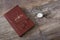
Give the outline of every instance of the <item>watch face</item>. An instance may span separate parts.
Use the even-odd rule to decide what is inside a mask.
[[[34,25],[33,21],[28,18],[19,6],[17,6],[15,7],[8,12],[4,15],[5,17],[8,21],[18,34],[19,36],[23,36],[23,34],[24,34],[30,29],[34,26]]]

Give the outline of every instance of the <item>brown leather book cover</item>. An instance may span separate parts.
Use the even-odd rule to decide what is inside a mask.
[[[19,6],[18,5],[12,9],[4,15],[5,17],[14,29],[18,34],[19,36],[23,36],[23,34],[24,34],[30,29],[34,26],[34,25],[33,21],[28,18]]]

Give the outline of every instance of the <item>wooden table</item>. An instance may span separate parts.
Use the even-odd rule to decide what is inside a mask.
[[[0,40],[33,40],[33,39],[38,37],[38,39],[37,40],[41,40],[39,38],[40,37],[39,30],[38,30],[39,28],[37,28],[37,26],[28,32],[23,37],[19,37],[16,32],[14,31],[14,29],[11,27],[11,25],[7,22],[7,20],[4,18],[4,16],[3,16],[6,12],[8,12],[10,9],[12,9],[14,6],[19,5],[21,8],[31,9],[32,7],[35,7],[35,6],[40,6],[45,4],[48,3],[50,0],[0,0]],[[56,21],[56,19],[51,19],[51,20],[50,19],[43,18],[43,20],[42,21],[44,21],[44,22],[41,22],[41,23],[48,22],[46,24],[42,25],[42,28],[41,29],[43,31],[42,29],[44,29],[45,30],[44,32],[46,33],[49,34],[50,31],[48,31],[48,30],[51,30],[52,27],[54,28],[54,27],[56,28],[56,27],[59,27],[60,26],[60,24],[59,24],[60,22],[59,21]],[[58,15],[56,13],[55,16],[53,18],[58,18],[57,20],[59,20],[59,18],[60,16],[59,16],[60,14],[58,13]],[[56,31],[59,30],[59,28],[58,29],[56,29]],[[50,28],[50,29],[47,29],[47,28]],[[52,31],[52,32],[55,32],[55,31]],[[49,36],[49,38],[52,36]],[[48,20],[50,20],[49,22]],[[36,36],[34,37],[34,36]],[[45,21],[44,20],[45,20]],[[47,20],[47,21],[46,20]],[[52,21],[51,20],[52,20]],[[55,20],[55,21],[54,21]],[[47,29],[47,30],[46,30]],[[37,35],[36,35],[37,34]],[[32,38],[31,38],[32,37]]]

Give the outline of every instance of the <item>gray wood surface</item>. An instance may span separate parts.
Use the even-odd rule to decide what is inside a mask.
[[[59,8],[60,4],[60,0],[59,2],[58,0],[56,4],[53,4],[53,6],[55,9],[53,10],[51,10],[51,14],[49,16],[48,15],[46,19],[45,17],[41,19],[40,23],[40,27],[39,25],[38,27],[36,23],[35,27],[28,32],[22,37],[19,37],[17,34],[8,22],[3,15],[15,6],[18,5],[22,8],[26,8],[26,9],[30,10],[34,7],[36,6],[40,6],[50,2],[54,3],[52,2],[57,0],[49,1],[51,0],[28,0],[30,1],[26,0],[0,0],[0,40],[43,40],[41,38],[40,29],[44,35],[45,36],[47,36],[45,37],[51,40],[60,40],[60,6]],[[57,7],[54,7],[54,5],[58,5]],[[53,7],[51,6],[49,7],[48,5],[49,8]],[[49,3],[49,5],[50,5],[50,4]],[[46,7],[46,6],[45,5],[45,7]]]

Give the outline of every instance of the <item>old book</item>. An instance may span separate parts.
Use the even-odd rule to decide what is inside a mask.
[[[15,7],[8,12],[4,15],[5,17],[8,21],[18,34],[20,36],[22,36],[29,30],[34,26],[34,22],[26,16],[26,15],[19,6],[17,6]]]

